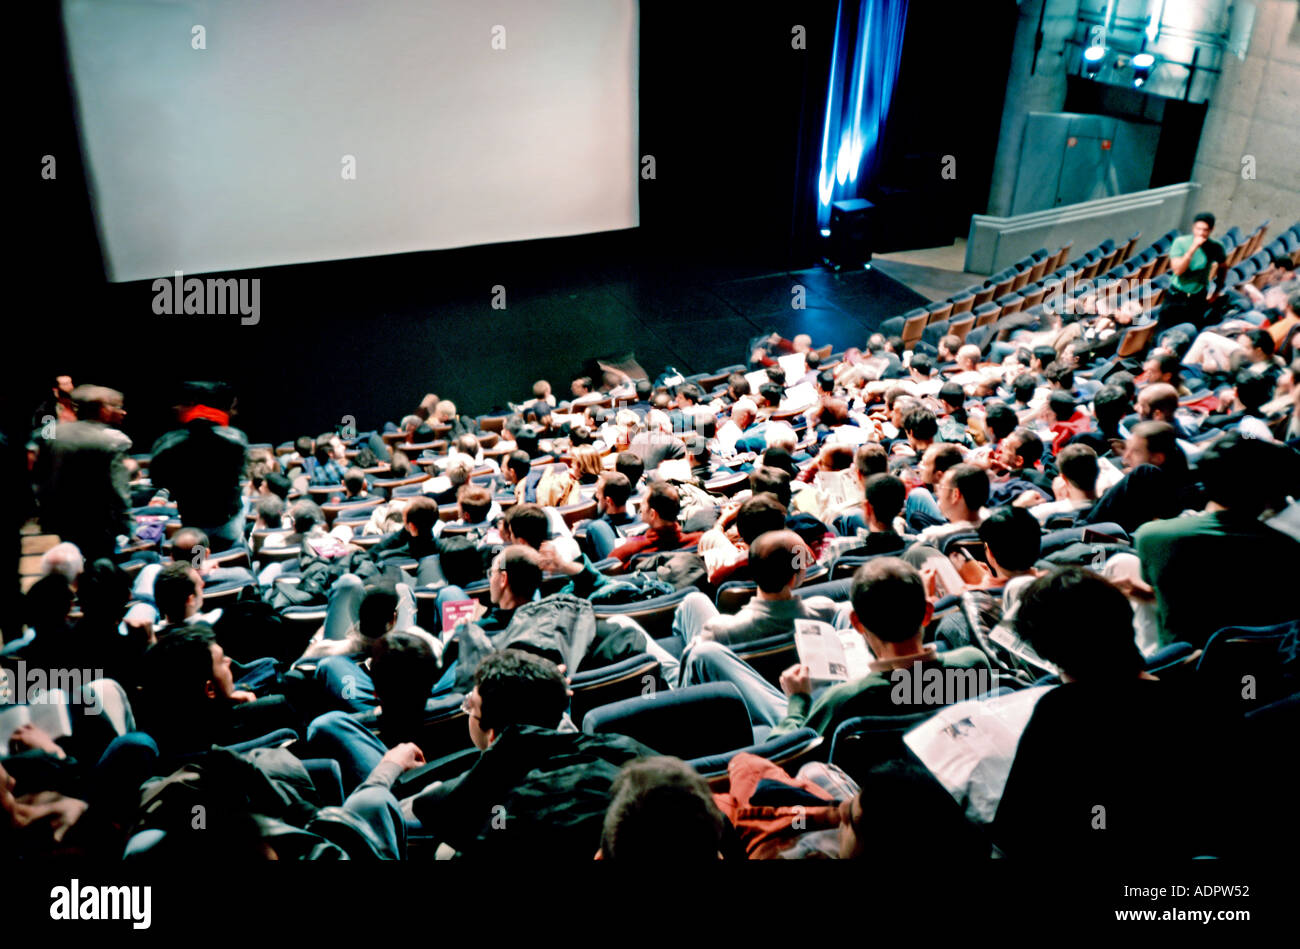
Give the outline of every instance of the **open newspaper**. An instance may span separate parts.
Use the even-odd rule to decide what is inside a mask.
[[[990,823],[994,818],[1009,776],[1020,738],[1028,723],[1038,702],[1053,686],[1038,686],[984,700],[976,699],[945,707],[909,731],[903,739],[906,745],[964,809],[967,817],[975,822]]]
[[[829,624],[818,620],[795,619],[795,641],[800,663],[809,667],[810,677],[814,682],[833,683],[856,680],[868,675],[873,658],[861,635],[852,630],[837,630]]]
[[[31,724],[45,731],[55,740],[72,734],[72,725],[66,699],[60,690],[52,690],[35,697],[33,704],[15,705],[0,708],[0,760],[9,756],[9,739],[13,732],[26,725]]]

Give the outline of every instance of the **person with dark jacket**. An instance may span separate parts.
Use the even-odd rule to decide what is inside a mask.
[[[412,810],[423,826],[441,843],[466,858],[478,860],[543,862],[591,860],[600,848],[605,813],[610,803],[612,784],[624,764],[655,753],[629,738],[615,735],[587,735],[556,730],[568,705],[566,678],[555,665],[530,653],[509,649],[488,655],[475,671],[475,687],[464,703],[471,738],[482,753],[469,770],[458,777],[431,785],[412,801]]]
[[[150,475],[155,487],[169,491],[184,524],[205,531],[211,541],[213,553],[229,549],[241,540],[244,515],[241,485],[245,469],[248,441],[243,432],[229,425],[233,399],[227,386],[221,383],[189,383],[181,405],[177,407],[178,418],[184,427],[164,434],[153,446]]]
[[[128,475],[125,462],[132,441],[117,428],[125,416],[122,393],[99,386],[79,386],[70,394],[77,407],[77,421],[57,423],[53,438],[42,448],[39,476],[42,483],[40,498],[42,529],[77,545],[87,562],[115,553],[117,536],[130,534]]]

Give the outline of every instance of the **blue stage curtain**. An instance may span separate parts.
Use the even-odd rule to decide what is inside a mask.
[[[900,65],[909,0],[840,0],[828,87],[818,186],[818,227],[828,227],[832,202],[860,196],[874,175],[877,161],[877,146],[887,116]]]

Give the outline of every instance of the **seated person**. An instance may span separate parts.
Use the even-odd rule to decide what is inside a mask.
[[[1195,499],[1186,457],[1177,444],[1175,430],[1165,422],[1145,421],[1134,426],[1126,442],[1122,460],[1126,472],[1120,480],[1106,491],[1093,507],[1077,517],[1076,524],[1117,523],[1131,534],[1142,524],[1150,520],[1176,516]]]
[[[176,627],[159,636],[143,657],[142,684],[138,712],[143,729],[154,738],[164,756],[204,751],[214,744],[227,745],[254,739],[285,727],[300,732],[302,722],[294,709],[281,695],[258,699],[251,692],[235,690],[230,660],[217,642],[211,627],[202,623]]]
[[[770,531],[779,531],[785,528],[787,511],[775,495],[767,492],[759,492],[739,503],[734,522],[739,544],[734,544],[721,527],[716,526],[703,534],[698,547],[708,570],[708,583],[715,587],[729,580],[753,580],[748,561],[748,548],[759,536]]]
[[[651,552],[678,549],[696,544],[701,536],[699,532],[683,533],[677,521],[681,506],[678,490],[671,485],[663,482],[653,482],[643,503],[641,518],[649,526],[645,533],[637,537],[627,539],[611,550],[610,555],[625,565],[636,555]],[[589,532],[602,526],[594,522],[589,528]]]
[[[1056,501],[1045,501],[1037,491],[1025,491],[1013,503],[1018,507],[1027,507],[1040,523],[1046,525],[1052,518],[1062,515],[1070,515],[1090,509],[1097,501],[1098,461],[1096,453],[1090,446],[1082,444],[1066,445],[1057,460],[1059,474],[1054,484]]]
[[[952,443],[935,443],[928,446],[921,456],[916,473],[919,479],[908,492],[903,511],[903,516],[908,525],[920,529],[936,524],[943,524],[945,516],[936,498],[939,483],[946,472],[964,461],[961,449]]]
[[[326,660],[337,669],[348,667],[354,679],[343,680],[354,712],[364,712],[361,716],[338,710],[319,714],[309,725],[305,734],[312,753],[339,762],[345,792],[349,793],[373,774],[388,751],[417,736],[438,674],[438,659],[427,637],[396,630],[385,633],[371,645],[365,669],[347,660]],[[400,770],[380,776],[387,779],[383,786],[391,787]]]
[[[901,559],[885,557],[871,561],[858,568],[852,583],[850,624],[864,639],[874,659],[867,676],[816,690],[816,697],[807,666],[795,664],[781,675],[781,690],[776,689],[720,642],[697,640],[682,657],[683,685],[726,680],[738,686],[755,726],[772,726],[772,736],[810,727],[828,738],[842,721],[855,716],[909,714],[923,710],[914,704],[915,695],[924,693],[918,686],[930,669],[939,670],[945,685],[966,691],[968,676],[944,676],[942,669],[967,670],[978,683],[971,691],[978,695],[979,669],[987,685],[989,662],[980,650],[969,647],[938,653],[933,645],[923,646],[924,631],[933,612],[918,571]],[[938,704],[948,704],[956,698],[945,688]]]
[[[877,474],[867,478],[863,503],[863,517],[866,525],[865,536],[860,533],[834,542],[832,558],[872,556],[899,552],[904,548],[905,542],[895,529],[896,519],[901,515],[906,497],[906,488],[900,478],[887,474]]]
[[[795,619],[814,619],[831,623],[839,613],[839,606],[825,597],[815,596],[804,599],[793,592],[802,582],[808,566],[816,562],[811,552],[793,531],[777,530],[763,533],[754,540],[749,550],[749,567],[757,586],[755,594],[748,604],[732,615],[720,614],[709,597],[699,592],[691,592],[676,609],[673,622],[673,632],[688,644],[697,637],[735,646],[786,633],[793,635]],[[764,495],[750,500],[770,506],[773,502]]]
[[[611,801],[605,815],[599,859],[616,861],[623,864],[659,866],[666,862],[692,864],[714,861],[720,858],[729,824],[716,805],[708,785],[699,774],[682,760],[669,757],[653,757],[631,762],[621,769],[610,789]]]
[[[1198,469],[1208,500],[1203,511],[1163,520],[1147,521],[1133,535],[1144,581],[1153,589],[1161,646],[1182,640],[1200,648],[1216,630],[1230,626],[1264,626],[1283,622],[1296,616],[1294,591],[1289,584],[1300,550],[1298,542],[1259,520],[1266,509],[1285,507],[1284,496],[1300,482],[1296,451],[1282,446],[1232,433],[1213,443],[1202,457]],[[1234,573],[1252,578],[1248,589],[1234,596],[1215,589],[1207,580],[1213,573],[1213,564],[1230,564]]]
[[[1234,797],[1215,775],[1225,751],[1211,720],[1147,673],[1135,643],[1131,607],[1122,593],[1094,573],[1068,567],[1033,582],[1022,596],[1015,624],[1019,636],[1060,669],[1063,684],[1041,694],[1019,739],[1001,794],[986,784],[980,795],[996,810],[992,828],[998,847],[1013,857],[1062,853],[1126,855],[1152,851],[1188,857],[1218,852],[1225,841],[1215,839],[1224,815],[1207,817],[1203,800],[1230,801]],[[1150,742],[1151,727],[1165,738]],[[1201,790],[1196,796],[1185,793],[1192,786]],[[1225,803],[1224,813],[1238,809]]]
[[[955,466],[944,473],[936,494],[936,500],[946,522],[926,528],[918,534],[918,542],[924,544],[938,544],[949,535],[976,530],[982,518],[982,510],[989,500],[990,484],[987,472],[976,466],[963,463]]]
[[[439,539],[447,528],[462,528],[466,530],[461,534],[477,545],[485,541],[492,530],[492,526],[500,515],[500,508],[493,499],[491,493],[486,487],[472,483],[461,484],[457,494],[457,518],[452,521],[444,521],[440,519],[433,525],[433,535]]]
[[[543,854],[546,861],[590,860],[599,847],[612,784],[620,769],[635,758],[652,756],[654,752],[628,738],[614,735],[587,735],[556,730],[569,704],[565,676],[548,660],[510,648],[487,656],[474,673],[475,686],[464,702],[471,741],[483,754],[462,776],[430,785],[411,800],[412,810],[425,829],[450,850],[477,859],[536,861]]]
[[[381,559],[389,557],[411,557],[417,560],[438,553],[438,548],[435,527],[439,519],[438,505],[432,497],[418,496],[410,499],[403,511],[403,529],[389,534],[370,548],[373,555]]]

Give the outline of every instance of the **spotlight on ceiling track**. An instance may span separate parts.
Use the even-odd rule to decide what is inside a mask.
[[[1102,66],[1106,55],[1106,47],[1101,45],[1093,45],[1084,50],[1083,57],[1083,68],[1086,75],[1090,78],[1095,78]]]
[[[1132,57],[1131,63],[1134,73],[1134,87],[1141,87],[1147,80],[1154,65],[1154,57],[1151,53],[1141,52]]]

